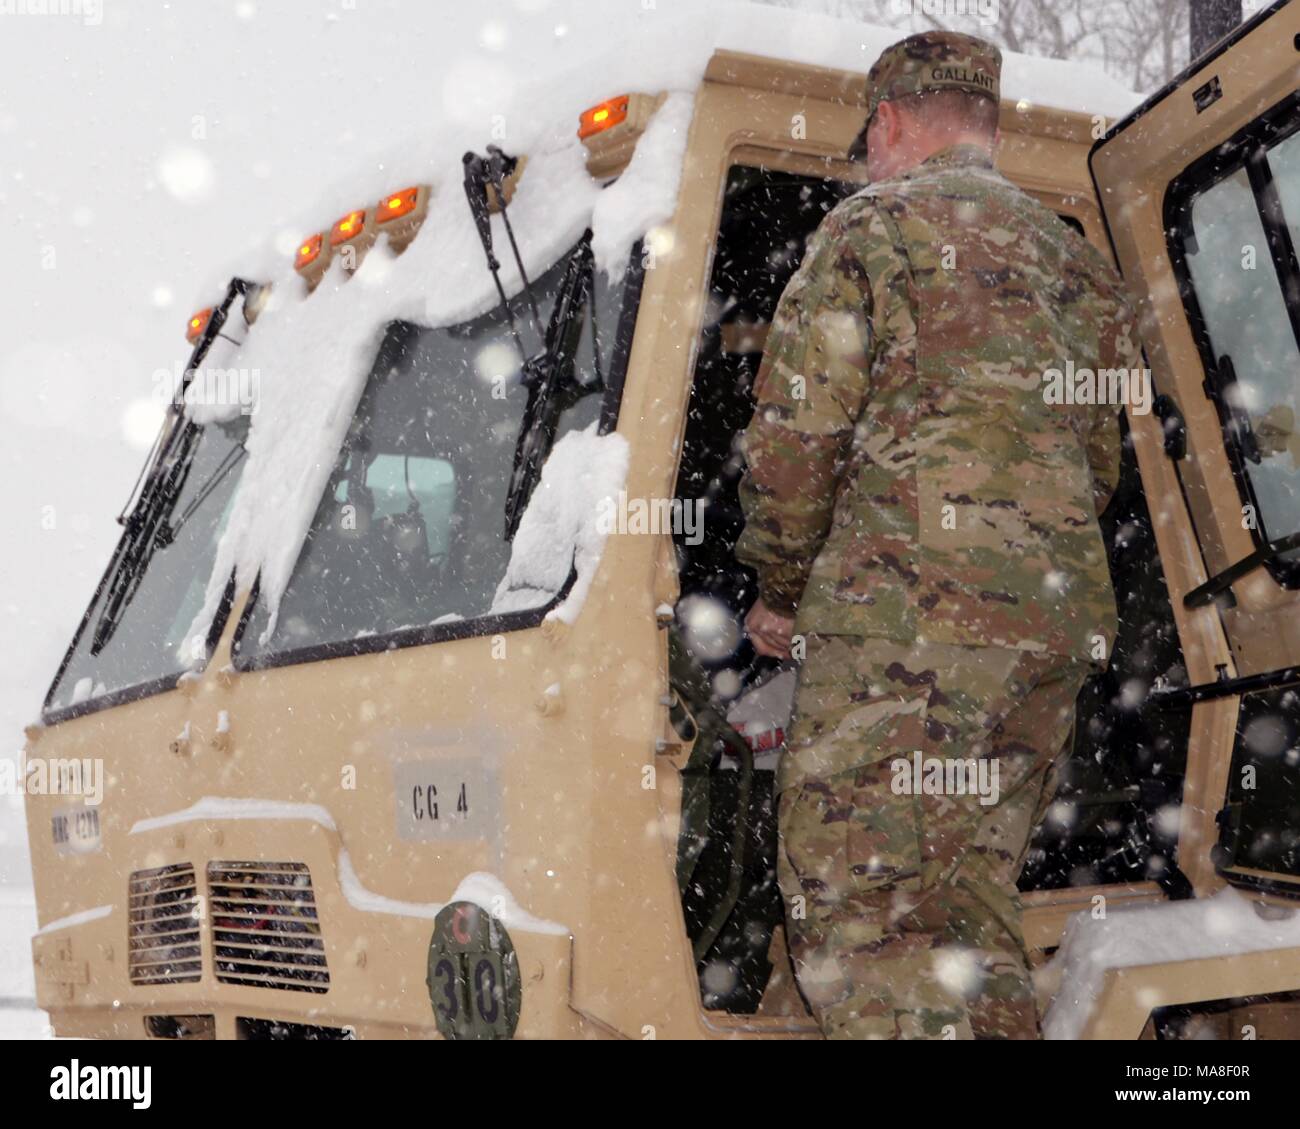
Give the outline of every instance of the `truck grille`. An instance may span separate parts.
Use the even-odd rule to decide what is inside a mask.
[[[154,985],[195,982],[201,978],[200,922],[194,866],[188,863],[132,872],[129,881],[128,916],[129,955],[128,962],[130,979],[133,984]]]
[[[288,862],[213,862],[207,868],[216,979],[224,983],[318,993],[328,990],[329,976],[310,874],[305,864]]]

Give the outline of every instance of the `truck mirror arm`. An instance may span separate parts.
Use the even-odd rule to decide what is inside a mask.
[[[1183,602],[1187,609],[1201,608],[1212,604],[1218,596],[1229,590],[1235,582],[1251,572],[1271,562],[1286,553],[1300,548],[1300,532],[1296,532],[1263,545],[1251,554],[1211,577],[1205,582],[1185,595]]]

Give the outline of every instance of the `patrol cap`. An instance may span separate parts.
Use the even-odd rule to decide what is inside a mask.
[[[857,160],[866,154],[866,130],[880,103],[927,91],[956,89],[986,96],[996,103],[1000,101],[1001,51],[995,44],[977,37],[950,31],[935,30],[912,35],[886,48],[869,71],[867,78],[867,114],[862,130],[849,149],[849,156]]]

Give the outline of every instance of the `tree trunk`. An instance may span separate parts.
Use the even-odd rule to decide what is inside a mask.
[[[1217,41],[1236,27],[1242,20],[1242,0],[1190,0],[1190,54],[1195,59],[1205,52]]]

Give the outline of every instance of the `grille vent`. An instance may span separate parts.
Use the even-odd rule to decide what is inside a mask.
[[[329,976],[310,874],[305,864],[288,862],[212,862],[208,864],[207,873],[216,979],[221,983],[320,993],[328,990]]]
[[[200,920],[194,866],[188,863],[132,872],[129,881],[128,914],[129,953],[128,965],[131,983],[141,985],[156,985],[197,982],[201,976]]]

